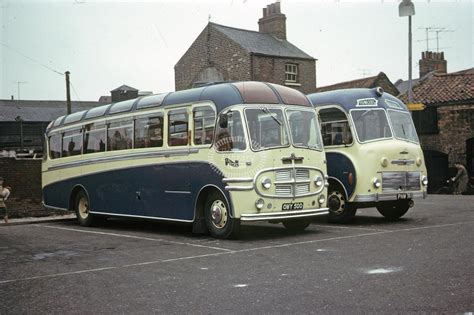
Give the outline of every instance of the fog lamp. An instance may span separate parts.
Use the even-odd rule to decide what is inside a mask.
[[[264,200],[260,198],[261,199],[258,199],[255,203],[256,208],[259,210],[263,209],[264,205],[265,205]]]
[[[325,203],[326,199],[324,195],[320,195],[318,198],[318,202],[321,207],[324,203]]]
[[[422,164],[422,159],[419,157],[417,157],[416,161],[416,165],[419,166],[423,165]]]
[[[382,157],[380,161],[380,162],[383,167],[387,167],[389,162],[388,158],[386,157]]]
[[[428,184],[428,180],[427,176],[423,175],[422,178],[422,184],[425,186],[429,185]]]

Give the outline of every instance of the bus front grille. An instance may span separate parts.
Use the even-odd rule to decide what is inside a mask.
[[[283,197],[287,196],[291,197],[292,195],[292,185],[285,184],[277,184],[275,187],[275,192],[277,196],[279,196]]]
[[[382,172],[382,191],[385,192],[403,191],[420,190],[420,178],[421,172]]]

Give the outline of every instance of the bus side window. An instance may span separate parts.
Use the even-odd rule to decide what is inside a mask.
[[[193,109],[194,130],[193,135],[194,133],[194,144],[197,145],[208,144],[212,143],[214,133],[214,129],[215,119],[216,118],[214,110],[209,106],[199,107]]]
[[[126,118],[125,120],[121,120],[110,122],[107,129],[107,151],[122,150],[127,149],[131,149],[132,147],[133,120]]]
[[[93,123],[85,126],[84,139],[84,154],[100,152],[105,152],[106,126],[104,123]]]
[[[216,125],[216,137],[214,140],[214,145],[217,151],[223,151],[221,152],[232,151],[241,151],[246,149],[246,145],[241,116],[240,112],[229,112],[226,114],[221,114]]]
[[[342,145],[351,144],[353,140],[352,134],[349,125],[346,114],[341,110],[337,108],[327,108],[319,110],[319,114],[321,118],[321,122],[322,134],[324,146]]]
[[[169,111],[168,116],[168,146],[179,146],[188,145],[188,114],[186,110],[182,109],[176,110]]]
[[[82,153],[82,146],[83,142],[82,135],[82,129],[74,129],[76,130],[71,130],[66,132],[63,134],[62,145],[62,157],[65,157],[79,155]]]
[[[134,148],[163,147],[163,117],[161,113],[157,116],[147,117],[140,117],[135,120],[135,142]]]
[[[61,157],[61,144],[62,138],[61,134],[56,134],[49,137],[49,141],[50,157],[52,159],[56,159]]]

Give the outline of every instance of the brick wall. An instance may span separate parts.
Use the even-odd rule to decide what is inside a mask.
[[[466,140],[474,137],[474,105],[456,105],[452,106],[443,106],[437,108],[438,118],[438,125],[439,133],[431,135],[419,135],[423,149],[439,151],[449,155],[449,165],[453,166],[454,162],[459,161],[464,164],[466,160]]]
[[[41,172],[41,160],[33,160],[29,159],[21,160],[17,160],[13,158],[0,158],[0,176],[4,178],[4,186],[12,186],[12,193],[10,197],[6,202],[10,217],[42,216],[59,213],[64,214],[63,212],[47,210],[42,207]]]
[[[209,67],[215,67],[223,76],[224,80],[251,80],[250,65],[250,56],[243,48],[215,29],[208,25],[201,33],[182,57],[175,66],[175,90],[181,90],[191,88],[193,84],[198,79],[200,72]]]
[[[298,64],[298,79],[300,86],[289,86],[307,94],[308,94],[314,91],[316,85],[315,64],[315,60],[308,60],[285,58],[278,58],[262,56],[253,56],[254,80],[270,82],[282,85],[285,85],[285,63]]]

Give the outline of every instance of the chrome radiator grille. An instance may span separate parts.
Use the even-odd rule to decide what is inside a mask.
[[[421,172],[382,172],[382,191],[384,192],[403,191],[420,190],[420,178]]]
[[[279,170],[275,171],[275,177],[276,181],[275,186],[275,192],[276,196],[283,197],[289,197],[305,195],[310,193],[310,173],[309,169],[295,168],[297,169],[287,169]]]

